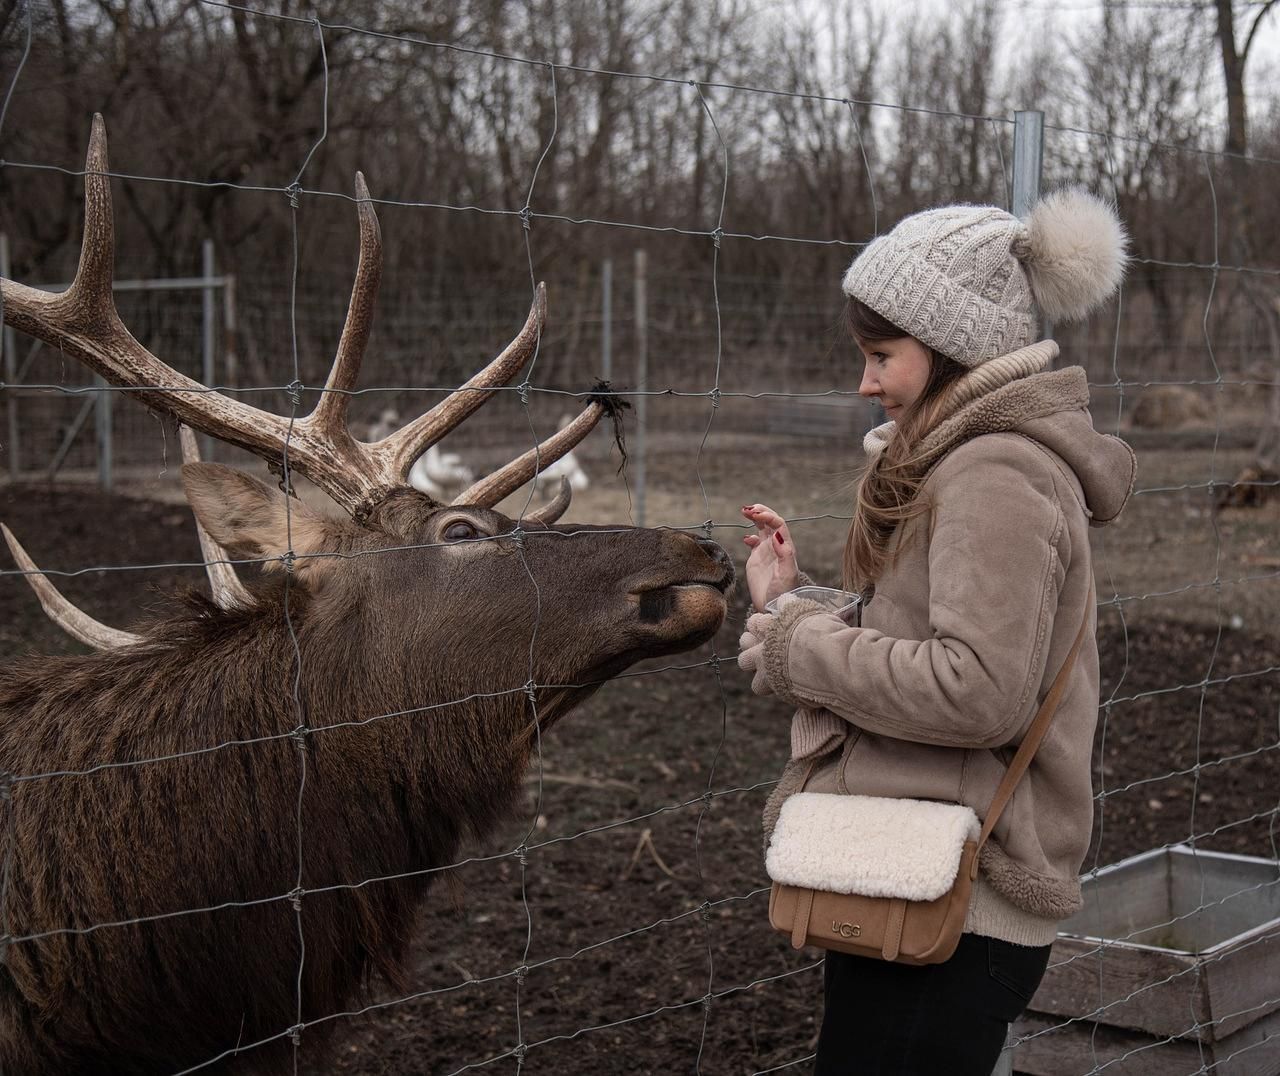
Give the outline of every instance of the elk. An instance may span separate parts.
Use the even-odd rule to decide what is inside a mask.
[[[42,603],[96,652],[72,657],[27,656],[0,667],[0,835],[3,845],[0,1065],[6,1073],[276,1072],[314,1066],[338,1015],[379,975],[401,990],[416,905],[467,839],[488,832],[513,804],[539,734],[634,661],[689,649],[711,638],[722,623],[734,568],[718,545],[682,531],[557,524],[570,493],[516,520],[491,507],[580,440],[607,408],[595,398],[572,424],[444,505],[407,485],[410,464],[521,370],[536,347],[546,305],[541,287],[521,334],[462,388],[390,436],[370,444],[351,437],[344,418],[370,328],[382,257],[379,226],[363,177],[355,177],[361,249],[349,309],[325,391],[311,415],[290,421],[185,379],[137,342],[119,320],[110,291],[114,242],[104,124],[95,116],[86,166],[84,243],[73,287],[55,296],[3,279],[4,320],[75,358],[169,417],[254,453],[311,479],[350,516],[330,519],[246,473],[206,462],[183,466],[184,490],[207,539],[214,598],[192,591],[134,632],[118,632],[72,610],[37,573]],[[259,560],[265,570],[243,584],[229,561]],[[26,572],[39,572],[13,539],[10,546]]]

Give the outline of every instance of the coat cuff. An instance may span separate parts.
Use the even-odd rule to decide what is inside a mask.
[[[816,703],[803,701],[795,696],[789,674],[788,650],[791,636],[797,624],[811,615],[828,613],[815,602],[799,599],[787,603],[775,617],[775,622],[764,641],[764,664],[770,687],[777,696],[799,707],[814,707]]]

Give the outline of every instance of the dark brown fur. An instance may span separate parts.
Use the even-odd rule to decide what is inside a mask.
[[[242,1047],[202,1072],[276,1072],[291,1066],[301,950],[291,891],[300,883],[304,953],[300,1019],[311,1022],[344,1010],[376,973],[403,987],[403,958],[418,901],[467,837],[488,831],[512,804],[531,751],[532,712],[523,684],[582,685],[539,689],[537,713],[543,729],[633,660],[696,646],[718,629],[731,569],[719,546],[676,532],[558,526],[490,541],[383,552],[385,547],[438,542],[449,519],[466,518],[491,534],[509,533],[513,523],[490,510],[437,508],[417,493],[394,493],[364,526],[341,522],[314,529],[316,545],[306,572],[262,577],[253,610],[228,612],[190,595],[170,617],[151,624],[140,647],[82,657],[23,659],[0,670],[0,759],[15,781],[6,813],[10,860],[3,910],[11,941],[0,974],[0,1065],[5,1073],[162,1073],[198,1064]],[[335,1021],[323,1021],[301,1032],[307,1066]],[[645,589],[662,594],[656,623],[639,614]],[[715,586],[663,591],[678,581]]]

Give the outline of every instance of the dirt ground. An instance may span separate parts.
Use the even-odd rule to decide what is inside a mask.
[[[368,1011],[339,1018],[336,1059],[303,1070],[348,1074],[517,1071],[515,1047],[527,1043],[521,1071],[551,1073],[755,1073],[789,1065],[810,1053],[821,993],[815,953],[796,954],[767,928],[757,816],[787,751],[787,715],[777,701],[752,697],[744,674],[711,658],[734,655],[745,608],[739,593],[725,628],[709,646],[615,680],[547,735],[521,811],[470,856],[501,858],[459,866],[424,908],[407,998],[375,988]],[[1206,482],[1233,476],[1248,456],[1240,446],[1190,438],[1140,443],[1141,491],[1121,525],[1096,536],[1104,707],[1095,753],[1100,805],[1087,866],[1100,866],[1195,833],[1203,847],[1272,856],[1280,749],[1280,504],[1214,513]],[[105,496],[87,487],[10,487],[0,491],[0,515],[43,567],[79,572],[57,584],[94,616],[125,628],[138,608],[199,577],[199,567],[117,571],[110,567],[199,561],[189,518],[168,475],[133,496]],[[757,499],[799,518],[794,530],[805,568],[832,581],[844,524],[842,488],[857,461],[799,439],[756,440],[713,437],[699,459],[699,437],[652,439],[646,522],[692,525],[713,519],[716,537],[742,561],[736,505]],[[20,577],[0,576],[0,658],[26,651],[62,652],[72,647],[46,620]],[[602,522],[628,518],[627,493],[598,457],[599,480],[575,502],[570,518]],[[528,845],[525,869],[510,851]]]

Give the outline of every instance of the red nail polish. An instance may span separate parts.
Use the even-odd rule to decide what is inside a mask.
[[[780,531],[776,531],[774,536],[776,541],[780,545],[784,545],[784,540],[782,535]]]

